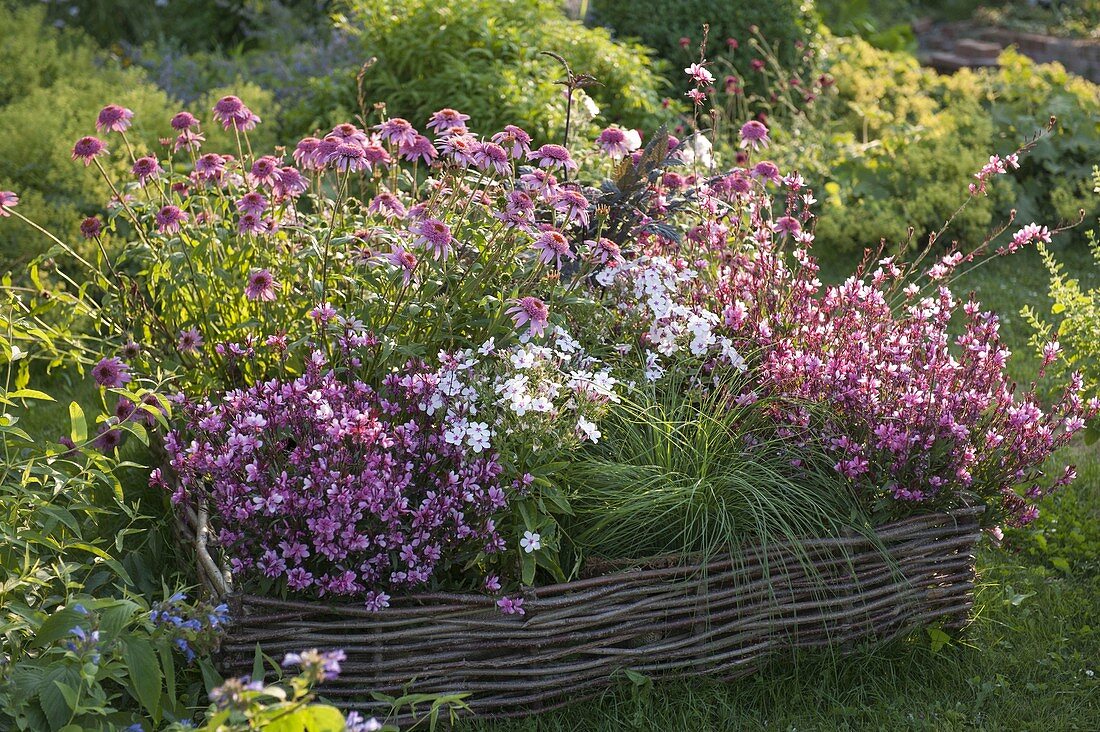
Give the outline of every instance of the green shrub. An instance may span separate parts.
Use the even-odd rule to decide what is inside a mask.
[[[818,21],[811,2],[804,0],[773,0],[769,2],[715,2],[711,0],[592,0],[591,21],[613,29],[616,35],[623,38],[635,38],[655,49],[660,56],[670,61],[677,70],[698,59],[703,23],[710,25],[706,52],[709,59],[723,59],[742,71],[751,91],[761,91],[752,84],[753,75],[749,70],[751,60],[759,56],[750,43],[754,26],[774,50],[781,64],[788,69],[801,72],[807,66],[805,54],[814,44]],[[739,47],[731,49],[727,39],[736,39]],[[690,41],[685,49],[682,39]]]
[[[661,101],[665,83],[659,74],[663,67],[653,62],[645,47],[612,41],[606,29],[589,29],[567,18],[557,4],[548,0],[476,0],[460,4],[443,4],[426,0],[352,0],[346,26],[358,35],[365,55],[378,58],[363,78],[365,104],[384,99],[391,115],[406,117],[418,125],[440,107],[454,107],[472,116],[471,125],[476,130],[498,130],[506,124],[519,124],[540,139],[560,136],[564,123],[562,70],[558,63],[540,52],[551,51],[562,55],[576,72],[594,75],[600,84],[587,89],[605,119],[633,127],[653,128],[664,117]]]
[[[1079,210],[1096,211],[1096,201],[1088,196],[1088,169],[1100,155],[1100,87],[1067,74],[1058,64],[1039,65],[1010,50],[1002,55],[998,69],[959,72],[949,77],[921,67],[912,56],[875,49],[862,39],[827,40],[821,54],[825,69],[835,81],[835,93],[810,116],[796,119],[776,132],[778,144],[774,154],[787,167],[800,169],[817,189],[823,206],[817,230],[819,246],[826,251],[851,252],[885,238],[891,243],[906,240],[908,226],[914,226],[918,240],[940,229],[967,195],[961,182],[980,169],[991,154],[1007,154],[1056,115],[1059,125],[1023,159],[1021,169],[997,181],[986,196],[976,197],[952,224],[952,236],[975,245],[1015,207],[1018,221],[1056,224],[1058,219],[1077,219]]]
[[[23,213],[69,242],[81,242],[77,229],[83,216],[97,212],[111,192],[94,167],[87,168],[70,160],[71,145],[83,135],[93,134],[97,111],[107,102],[131,108],[137,117],[151,122],[127,134],[136,152],[163,153],[157,137],[171,132],[167,121],[179,109],[137,69],[122,69],[116,60],[101,55],[84,35],[48,26],[43,8],[9,10],[0,4],[0,26],[7,30],[0,55],[0,160],[0,189],[18,192]],[[42,235],[28,227],[6,227],[0,238],[0,272],[15,267],[46,249]],[[270,96],[255,86],[245,86],[234,91],[263,116],[270,112]],[[217,90],[199,102],[195,111],[206,120]],[[210,144],[225,143],[225,132],[206,126]],[[126,155],[114,156],[113,172],[121,176],[127,171]],[[106,137],[110,147],[125,148],[118,134]]]

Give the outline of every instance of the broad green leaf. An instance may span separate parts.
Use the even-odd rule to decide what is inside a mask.
[[[134,692],[144,709],[155,719],[159,718],[159,704],[162,681],[162,672],[152,645],[148,640],[138,637],[129,637],[124,642],[123,655]]]
[[[81,444],[87,440],[87,425],[83,410],[76,401],[72,401],[69,406],[69,410],[71,426],[70,438],[76,444]]]

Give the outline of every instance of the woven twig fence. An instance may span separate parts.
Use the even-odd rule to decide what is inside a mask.
[[[200,575],[209,589],[228,596],[234,621],[219,658],[226,674],[249,673],[257,644],[272,657],[307,648],[342,649],[348,654],[340,678],[320,689],[324,696],[365,712],[385,713],[389,708],[371,699],[371,692],[469,693],[470,709],[485,717],[517,716],[547,710],[597,694],[625,669],[656,677],[712,676],[726,679],[752,672],[767,656],[792,649],[850,645],[866,638],[890,638],[922,626],[961,627],[969,620],[975,577],[973,551],[979,536],[979,506],[946,513],[919,515],[877,529],[873,538],[862,536],[805,540],[797,550],[783,545],[743,552],[739,557],[705,565],[652,565],[525,591],[525,616],[502,616],[492,598],[482,595],[428,593],[394,598],[389,608],[376,614],[357,604],[275,599],[233,593],[206,550],[204,517],[192,514],[184,534],[198,545]]]

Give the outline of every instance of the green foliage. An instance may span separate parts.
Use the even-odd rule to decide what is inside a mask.
[[[735,552],[747,542],[757,546],[815,536],[830,536],[859,520],[855,502],[811,440],[799,446],[793,437],[777,438],[767,415],[770,409],[798,409],[763,400],[742,406],[731,406],[732,396],[740,392],[735,377],[727,377],[722,386],[704,394],[691,387],[691,378],[654,387],[641,387],[601,423],[604,434],[599,444],[588,449],[563,470],[574,515],[568,533],[584,552],[602,557],[635,559],[671,554]],[[792,460],[800,461],[798,470],[792,469]]]
[[[1018,140],[1029,137],[1056,114],[1058,127],[1024,158],[1021,170],[996,180],[987,195],[974,198],[952,223],[952,236],[975,246],[1016,207],[1019,222],[1057,223],[1051,219],[1076,220],[1080,208],[1096,211],[1096,202],[1087,197],[1088,166],[1100,156],[1097,122],[1100,118],[1100,87],[1067,74],[1057,65],[1038,65],[1014,52],[1003,53],[999,68],[944,76],[919,66],[912,56],[879,50],[859,39],[831,39],[822,52],[824,66],[836,84],[828,104],[778,130],[775,155],[784,166],[800,170],[815,186],[822,204],[817,233],[818,247],[827,251],[855,252],[884,238],[891,244],[905,242],[913,225],[918,242],[940,229],[967,195],[964,184],[992,155],[1012,152]]]
[[[142,415],[166,425],[160,402],[124,421],[104,413],[89,425],[89,412],[76,401],[59,406],[70,413],[63,446],[60,437],[37,441],[24,429],[22,416],[47,409],[55,397],[27,384],[26,354],[13,345],[14,333],[35,326],[8,313],[0,340],[0,368],[6,376],[0,390],[2,454],[0,460],[0,632],[4,644],[0,660],[0,727],[22,730],[111,730],[141,720],[179,719],[196,693],[177,655],[177,635],[156,627],[146,597],[164,592],[162,582],[172,582],[172,562],[162,554],[162,528],[152,517],[142,496],[124,488],[120,478],[126,468],[142,466],[120,461],[117,453],[98,446],[96,423],[149,439]],[[133,390],[120,390],[114,395],[140,404],[149,391],[135,386]]]
[[[1023,307],[1022,314],[1035,331],[1031,344],[1039,354],[1049,341],[1058,341],[1064,350],[1064,356],[1050,366],[1056,373],[1080,372],[1091,392],[1096,394],[1100,388],[1100,288],[1084,284],[1080,278],[1086,274],[1074,268],[1068,270],[1049,248],[1040,245],[1039,249],[1050,277],[1049,292],[1051,303],[1048,315],[1030,303]],[[1100,234],[1097,229],[1091,229],[1086,233],[1093,259],[1092,266],[1100,266]],[[1091,425],[1086,435],[1091,445],[1100,435],[1097,425]],[[1093,168],[1094,193],[1100,194],[1100,168]]]
[[[576,72],[594,75],[600,84],[586,89],[599,107],[602,118],[632,127],[653,128],[663,116],[661,66],[652,61],[647,50],[637,45],[613,42],[605,29],[589,29],[565,16],[558,4],[547,0],[477,0],[456,5],[426,0],[350,0],[345,23],[357,35],[365,56],[378,58],[363,76],[364,103],[385,100],[389,113],[422,125],[431,113],[443,107],[453,107],[471,115],[471,129],[492,132],[508,124],[518,124],[541,140],[559,140],[564,124],[560,65],[540,52],[549,50],[563,56]]]
[[[112,192],[94,167],[87,168],[69,159],[72,145],[79,137],[93,133],[97,112],[107,102],[131,108],[137,118],[152,122],[127,135],[137,154],[162,152],[157,138],[169,135],[168,119],[179,109],[138,70],[121,68],[117,60],[101,55],[87,39],[78,33],[58,30],[46,24],[43,8],[11,10],[0,4],[0,27],[5,28],[5,42],[0,50],[0,152],[0,189],[17,191],[25,215],[74,245],[82,241],[77,229],[82,218],[99,210]],[[26,226],[10,226],[0,234],[0,271],[19,267],[44,250],[42,234]],[[233,90],[263,116],[272,111],[269,94],[252,85],[243,85]],[[116,134],[105,138],[115,154],[109,170],[121,177],[128,168],[124,141]],[[210,143],[227,148],[230,139],[222,130],[208,127]],[[203,99],[197,110],[209,110],[220,89]],[[269,133],[261,132],[260,144],[271,143],[261,136]]]
[[[306,23],[311,18],[323,17],[329,0],[122,0],[106,3],[96,0],[67,0],[48,4],[49,19],[53,24],[80,28],[104,47],[153,42],[163,46],[179,47],[190,50],[222,48],[252,43],[257,32],[275,11],[293,11]]]
[[[806,54],[815,44],[818,21],[811,2],[804,0],[774,0],[770,2],[714,2],[710,0],[592,0],[591,19],[596,23],[612,28],[618,37],[638,39],[671,63],[676,72],[698,58],[703,24],[709,24],[706,58],[723,60],[740,69],[750,89],[760,91],[749,70],[750,60],[759,56],[750,43],[754,27],[776,53],[781,65],[798,73],[808,68]],[[737,40],[739,47],[731,50],[727,39]],[[686,48],[681,44],[685,37],[689,41]]]

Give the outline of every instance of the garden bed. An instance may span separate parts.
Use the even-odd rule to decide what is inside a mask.
[[[978,519],[983,507],[916,516],[878,528],[874,535],[808,540],[795,550],[785,544],[706,564],[651,565],[526,591],[524,616],[502,616],[493,597],[476,594],[418,594],[394,599],[382,613],[368,611],[362,604],[281,599],[232,593],[228,599],[235,622],[221,648],[220,663],[225,674],[249,673],[257,645],[272,658],[304,647],[343,648],[347,655],[340,678],[323,687],[322,693],[350,707],[385,713],[388,705],[374,700],[371,692],[469,693],[469,709],[483,717],[519,716],[558,707],[597,694],[625,670],[662,678],[701,676],[731,678],[750,673],[768,656],[797,648],[844,647],[865,639],[890,639],[920,627],[960,628],[968,622],[975,576],[973,551],[980,534]]]

